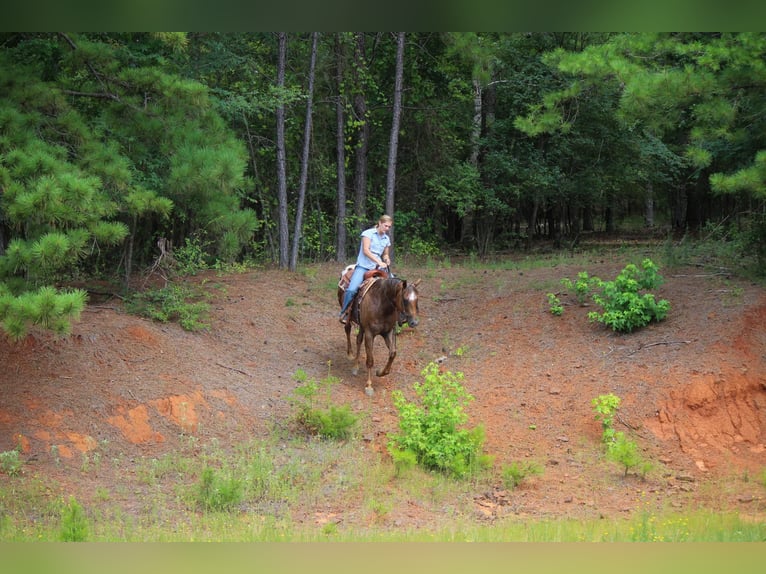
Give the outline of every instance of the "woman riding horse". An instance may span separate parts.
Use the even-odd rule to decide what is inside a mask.
[[[387,276],[390,263],[390,253],[391,240],[388,232],[393,224],[393,219],[388,215],[382,215],[375,226],[366,230],[361,233],[361,243],[355,268],[345,292],[344,298],[339,317],[341,323],[346,324],[348,320],[348,313],[350,305],[364,280],[365,274],[371,270],[380,269],[385,270]]]

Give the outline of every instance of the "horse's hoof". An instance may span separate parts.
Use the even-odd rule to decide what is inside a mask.
[[[371,397],[374,395],[374,391],[372,387],[370,386],[365,388],[365,393],[366,395]]]
[[[355,368],[353,369],[352,370],[352,375],[357,376],[358,374],[358,370],[359,369]]]

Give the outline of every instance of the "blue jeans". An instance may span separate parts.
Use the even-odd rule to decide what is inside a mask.
[[[364,274],[369,270],[357,264],[355,267],[344,295],[343,305],[341,311],[341,315],[345,312],[356,294],[360,286],[364,280]]]

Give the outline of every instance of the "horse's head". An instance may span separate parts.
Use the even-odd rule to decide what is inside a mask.
[[[401,304],[400,317],[398,322],[400,326],[406,323],[413,328],[417,326],[419,321],[418,316],[418,295],[417,286],[420,282],[420,278],[416,282],[408,285],[406,280],[401,282]]]

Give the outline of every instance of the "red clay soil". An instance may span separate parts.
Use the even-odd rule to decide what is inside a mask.
[[[577,305],[572,294],[561,292],[560,279],[585,270],[606,280],[614,277],[630,260],[612,256],[595,258],[585,267],[572,265],[526,270],[415,267],[398,269],[401,277],[420,280],[421,325],[401,332],[391,376],[374,379],[374,397],[364,395],[365,369],[353,377],[345,351],[345,335],[336,318],[337,303],[334,285],[341,267],[336,264],[313,266],[301,274],[269,269],[222,276],[210,272],[190,279],[207,285],[214,295],[209,331],[193,333],[126,314],[119,299],[94,299],[65,340],[37,330],[18,344],[0,340],[0,452],[21,446],[26,472],[52,477],[82,499],[95,486],[77,481],[83,454],[100,450],[124,454],[127,460],[171,452],[185,434],[232,444],[269,433],[275,421],[286,420],[293,413],[287,399],[297,384],[293,376],[299,368],[318,380],[331,373],[343,379],[334,391],[337,401],[372,415],[373,430],[363,444],[384,453],[387,434],[398,429],[390,391],[409,390],[429,361],[438,361],[443,369],[464,373],[464,385],[474,398],[468,409],[471,425],[482,424],[486,431],[486,451],[496,457],[496,466],[524,460],[541,462],[545,471],[524,487],[508,493],[501,486],[475,495],[476,516],[489,519],[511,513],[534,516],[588,517],[628,515],[646,501],[680,511],[705,506],[763,519],[766,507],[759,477],[766,465],[766,290],[748,282],[698,268],[661,270],[666,282],[655,293],[673,306],[666,320],[624,336],[586,319],[590,308]],[[622,399],[617,426],[635,440],[656,469],[644,480],[623,473],[600,455],[601,424],[595,419],[591,399],[612,392]],[[560,318],[550,314],[546,292],[557,291],[566,308]],[[397,524],[430,520],[409,507]],[[376,339],[376,365],[382,365],[387,354],[382,339]],[[107,486],[121,478],[102,471],[98,474]]]

